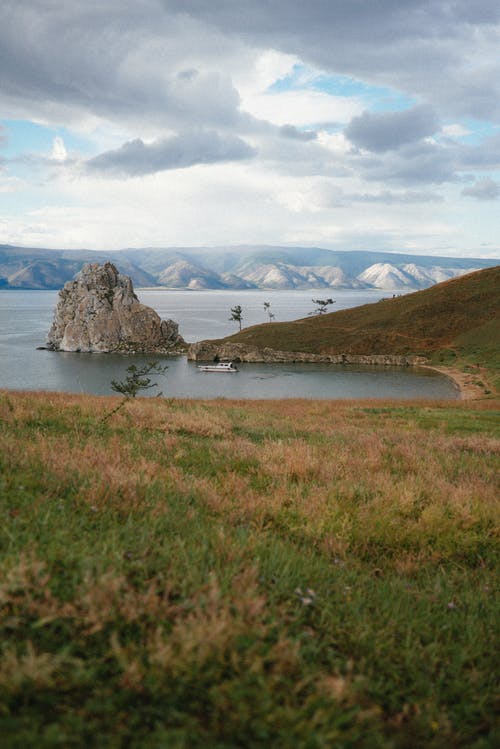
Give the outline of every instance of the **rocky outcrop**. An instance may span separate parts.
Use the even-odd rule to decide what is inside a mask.
[[[271,363],[328,363],[349,365],[353,364],[393,366],[413,366],[425,363],[428,360],[424,357],[397,355],[359,355],[342,353],[338,354],[316,354],[301,352],[281,351],[266,347],[260,349],[254,346],[232,342],[216,343],[209,341],[203,341],[189,345],[188,350],[188,359],[199,361],[230,360],[236,362]]]
[[[47,348],[60,351],[81,352],[174,353],[186,345],[179,333],[177,323],[172,320],[162,320],[153,309],[140,303],[134,292],[131,279],[127,276],[120,274],[112,263],[108,262],[102,265],[96,263],[86,264],[73,281],[68,281],[61,290],[52,325],[47,338]]]

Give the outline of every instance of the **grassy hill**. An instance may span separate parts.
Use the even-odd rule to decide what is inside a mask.
[[[281,350],[317,353],[389,354],[410,354],[430,356],[434,362],[450,363],[457,358],[467,362],[483,364],[493,370],[500,370],[500,265],[463,276],[418,292],[346,310],[308,317],[293,322],[271,323],[251,327],[223,340],[244,343]]]
[[[494,704],[498,669],[498,608],[494,593],[498,559],[498,402],[405,404],[362,402],[201,402],[138,398],[105,420],[118,398],[0,392],[0,732],[2,748],[109,747],[193,749],[288,748],[405,749],[412,747],[488,749],[499,746]]]

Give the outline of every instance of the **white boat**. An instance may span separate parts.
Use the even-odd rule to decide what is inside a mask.
[[[234,366],[232,362],[220,362],[211,364],[198,366],[198,370],[202,372],[227,373],[237,373],[238,369]]]

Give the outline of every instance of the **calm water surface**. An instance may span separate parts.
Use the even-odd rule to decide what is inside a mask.
[[[110,380],[125,378],[127,367],[132,361],[137,364],[155,359],[168,365],[167,375],[158,379],[158,388],[147,392],[153,396],[161,390],[168,397],[218,398],[274,398],[293,397],[326,399],[343,398],[457,398],[457,391],[447,378],[424,370],[309,364],[238,364],[239,374],[213,375],[200,373],[195,364],[184,357],[167,358],[163,357],[61,353],[37,350],[37,346],[44,345],[57,300],[57,291],[0,291],[0,388],[110,394]],[[136,292],[142,302],[154,308],[162,318],[170,317],[178,321],[181,334],[189,342],[210,338],[219,338],[236,331],[236,324],[229,321],[230,308],[236,304],[243,306],[244,326],[266,321],[263,301],[269,301],[278,322],[306,316],[314,307],[312,298],[323,297],[326,291],[178,291],[151,289],[141,289]],[[336,291],[334,309],[341,309],[377,301],[385,295],[380,291]]]

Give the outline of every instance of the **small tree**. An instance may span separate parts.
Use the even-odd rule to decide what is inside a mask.
[[[153,383],[148,375],[153,372],[159,375],[164,375],[168,366],[162,366],[157,362],[150,362],[138,368],[134,363],[127,368],[128,375],[123,381],[111,380],[111,386],[112,390],[123,395],[126,399],[135,398],[139,391],[156,387],[158,383]]]
[[[317,308],[309,314],[317,314],[321,315],[327,312],[327,307],[336,302],[331,298],[329,298],[324,300],[320,299],[312,299],[313,303],[317,304]]]
[[[126,370],[128,374],[125,379],[120,381],[116,380],[111,380],[111,389],[116,392],[124,396],[122,400],[117,407],[106,413],[102,419],[103,422],[107,421],[111,416],[119,411],[131,399],[136,397],[137,393],[143,390],[149,389],[157,386],[157,382],[151,382],[150,372],[164,376],[168,367],[157,362],[149,362],[141,367],[131,364]]]
[[[242,320],[243,318],[242,313],[242,309],[241,305],[235,305],[235,306],[231,308],[231,316],[230,321],[235,321],[239,323],[239,329],[241,332],[242,324]]]
[[[274,313],[270,311],[271,303],[267,301],[263,303],[264,309],[267,314],[268,318],[269,323],[270,322],[275,319],[275,317]]]

